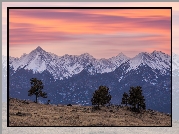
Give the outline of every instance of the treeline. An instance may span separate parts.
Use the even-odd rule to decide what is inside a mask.
[[[142,110],[146,109],[145,99],[143,95],[142,94],[142,87],[140,86],[136,86],[138,87],[131,87],[130,86],[129,93],[124,92],[123,95],[120,105],[130,106],[131,110],[134,111],[140,112]],[[106,86],[99,86],[99,88],[94,92],[92,97],[91,100],[92,104],[94,107],[94,108],[99,110],[100,108],[100,106],[104,106],[108,104],[109,105],[112,98],[111,94],[110,96],[109,88]],[[43,85],[42,81],[37,79],[38,78],[32,78],[31,80],[30,78],[31,87],[29,91],[28,92],[28,96],[36,95],[36,101],[35,101],[37,104],[37,98],[40,97],[47,98],[47,93],[43,92],[42,90],[44,86]],[[49,104],[50,100],[48,100],[47,104]]]
[[[144,109],[146,109],[146,106],[144,96],[142,94],[142,87],[138,86],[136,87],[130,87],[129,94],[125,92],[124,93],[122,99],[121,104],[126,106],[128,105],[130,106],[132,111],[136,111],[139,112]],[[110,99],[111,101],[112,96],[110,95],[109,88],[105,86],[100,86],[93,94],[93,98],[91,100],[93,106],[94,104],[95,108],[96,109],[100,109],[99,105],[103,106],[107,104],[110,104]]]

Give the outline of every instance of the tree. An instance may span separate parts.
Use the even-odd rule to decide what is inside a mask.
[[[138,86],[136,87],[130,87],[129,93],[129,97],[128,102],[131,106],[132,104],[132,107],[134,111],[138,111],[138,112],[142,109],[146,109],[145,100],[143,95],[142,94],[142,89],[141,88],[143,87]]]
[[[129,98],[128,94],[125,92],[124,92],[121,104],[125,104],[127,107],[128,102],[128,98]]]
[[[37,79],[38,78],[32,78],[30,79],[31,87],[31,88],[28,92],[28,96],[30,96],[35,95],[36,97],[36,101],[35,101],[37,104],[37,98],[40,97],[47,98],[47,93],[43,92],[42,93],[43,85],[42,81]]]
[[[50,100],[48,100],[47,103],[47,105],[50,104]]]
[[[91,99],[92,105],[97,105],[98,110],[99,109],[99,105],[105,106],[103,105],[110,103],[111,97],[109,90],[109,88],[105,86],[99,86],[99,87],[93,94],[93,98]]]

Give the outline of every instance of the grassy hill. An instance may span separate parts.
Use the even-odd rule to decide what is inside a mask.
[[[75,105],[71,106],[61,105],[48,105],[36,103],[28,101],[20,100],[13,98],[9,98],[9,126],[171,126],[171,115],[166,114],[151,110],[146,110],[141,113],[135,113],[128,110],[127,111],[127,107],[119,107],[115,106],[105,107],[101,107],[101,110],[95,110],[97,111],[92,110],[92,106],[81,106]]]

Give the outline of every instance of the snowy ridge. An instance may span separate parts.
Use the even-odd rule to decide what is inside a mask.
[[[178,55],[174,53],[172,53],[172,71],[177,70],[179,70],[179,55]]]
[[[151,54],[146,52],[142,52],[137,55],[129,61],[130,66],[127,70],[127,72],[133,69],[135,70],[139,67],[138,66],[142,65],[146,65],[152,68],[152,69],[156,69],[161,71],[161,73],[165,73],[165,70],[170,70],[171,68],[171,60],[170,56],[161,52],[157,51],[153,51]]]
[[[45,70],[46,70],[52,74],[55,79],[61,79],[71,77],[76,74],[80,73],[82,70],[86,70],[92,75],[96,74],[97,73],[108,73],[113,71],[117,68],[122,64],[129,64],[129,69],[128,67],[127,72],[131,70],[136,69],[141,65],[146,65],[152,68],[153,69],[157,69],[161,71],[161,73],[165,73],[165,70],[169,70],[171,66],[171,61],[170,56],[161,52],[157,51],[152,52],[151,54],[144,52],[140,53],[133,58],[129,58],[122,53],[120,53],[116,56],[108,59],[96,59],[92,56],[90,54],[86,53],[79,55],[69,55],[67,54],[60,57],[52,53],[47,52],[42,49],[42,48],[38,46],[35,50],[32,51],[28,54],[23,54],[20,58],[16,58],[10,57],[10,65],[15,71],[19,68],[23,68],[29,70],[33,70],[34,73],[38,72],[41,73]]]
[[[7,67],[7,57],[6,56],[2,56],[2,67]]]

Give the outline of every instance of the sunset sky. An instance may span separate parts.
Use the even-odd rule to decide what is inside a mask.
[[[155,50],[163,52],[170,55],[171,53],[171,9],[99,9],[9,9],[9,40],[10,56],[16,57],[20,57],[24,53],[28,53],[34,49],[38,46],[41,46],[45,51],[54,53],[60,56],[66,54],[75,55],[79,55],[83,53],[88,53],[92,55],[96,58],[109,58],[117,55],[121,52],[129,57],[133,57],[141,52],[147,52],[151,53]]]

